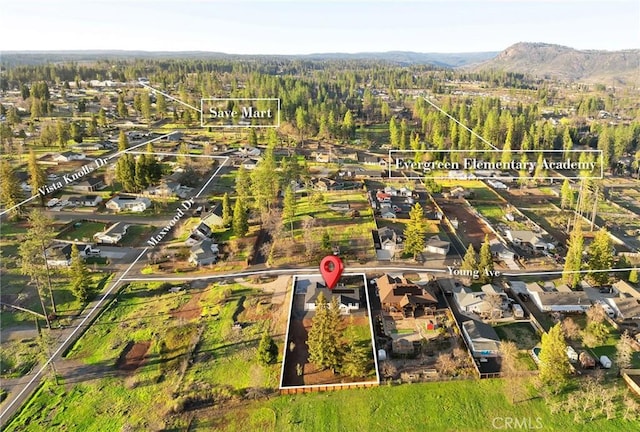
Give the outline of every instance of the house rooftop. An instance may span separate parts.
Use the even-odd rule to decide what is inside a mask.
[[[553,291],[555,292],[541,292],[537,293],[540,299],[540,303],[543,305],[551,306],[555,305],[560,306],[583,305],[590,305],[591,303],[590,299],[587,294],[583,291],[561,292]]]

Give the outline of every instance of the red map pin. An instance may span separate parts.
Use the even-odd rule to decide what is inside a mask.
[[[322,259],[320,266],[320,271],[325,282],[328,288],[331,290],[335,287],[341,276],[343,272],[344,268],[344,264],[338,256],[333,255],[329,255]]]

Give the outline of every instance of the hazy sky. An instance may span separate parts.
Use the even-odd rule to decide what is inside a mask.
[[[48,50],[105,49],[181,51],[198,50],[245,54],[300,54],[324,52],[404,51],[445,52],[499,51],[519,41],[555,43],[581,49],[616,49],[640,48],[640,0],[506,1],[366,1],[293,1],[135,0],[96,1],[92,0],[0,0],[0,50]]]

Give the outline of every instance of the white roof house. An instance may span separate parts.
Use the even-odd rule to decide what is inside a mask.
[[[144,197],[138,197],[124,196],[120,195],[113,198],[106,203],[106,208],[113,210],[117,212],[123,211],[138,212],[143,212],[151,206],[151,202],[148,198]]]

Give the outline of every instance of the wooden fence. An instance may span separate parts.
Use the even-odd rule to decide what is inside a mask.
[[[379,382],[373,382],[346,383],[322,385],[314,385],[294,387],[281,387],[279,391],[281,395],[296,394],[320,392],[337,391],[339,390],[350,389],[367,388],[379,386]]]

